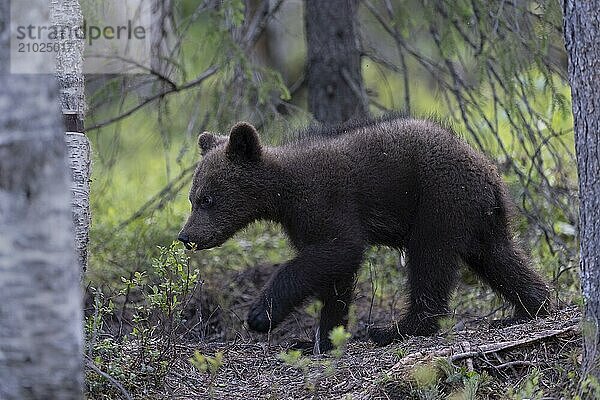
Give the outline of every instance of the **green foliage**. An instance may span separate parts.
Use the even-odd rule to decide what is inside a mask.
[[[333,347],[329,354],[322,358],[314,359],[304,356],[300,350],[290,350],[279,353],[278,358],[286,364],[300,371],[303,376],[305,388],[311,392],[318,392],[321,381],[336,374],[337,364],[343,356],[345,347],[352,334],[347,332],[343,326],[337,326],[329,334],[329,339],[331,340]]]
[[[311,368],[314,364],[310,358],[304,356],[300,350],[290,350],[283,352],[279,353],[278,358],[286,364],[295,369],[299,370],[302,374],[303,379],[305,388],[310,391],[314,391],[314,385],[311,381],[309,377],[309,372]]]
[[[201,373],[207,373],[211,376],[208,385],[209,395],[212,399],[214,396],[214,389],[215,379],[217,378],[219,370],[223,365],[223,361],[224,355],[222,351],[217,351],[213,357],[204,355],[197,350],[196,350],[193,355],[188,361]]]
[[[303,356],[301,350],[289,350],[281,353],[277,357],[286,364],[303,371],[306,371],[312,361],[308,358]]]
[[[85,328],[88,357],[97,367],[122,383],[125,388],[131,390],[145,390],[158,387],[162,384],[170,365],[177,356],[175,351],[173,337],[184,329],[185,321],[182,315],[184,309],[190,300],[194,289],[198,283],[198,271],[190,268],[190,260],[179,246],[174,243],[167,247],[160,247],[152,266],[151,273],[159,279],[158,283],[152,283],[145,271],[132,273],[129,278],[121,277],[122,287],[115,295],[107,296],[101,289],[91,288],[94,298],[93,313],[86,317]],[[86,381],[88,393],[95,398],[111,398],[114,388],[102,378],[90,372]],[[220,359],[217,357],[206,361],[210,366],[211,373]],[[136,303],[130,299],[142,296]]]
[[[306,306],[305,310],[307,314],[314,318],[319,318],[321,310],[323,306],[323,303],[319,300],[318,299],[311,302]]]
[[[410,370],[395,376],[385,375],[381,378],[380,385],[390,385],[401,392],[407,398],[423,400],[440,400],[444,399],[459,400],[475,400],[481,398],[486,398],[489,393],[488,387],[491,380],[490,376],[484,372],[470,371],[463,367],[455,365],[445,358],[440,358],[431,363],[416,363]]]
[[[443,332],[447,332],[447,335],[450,336],[453,334],[453,329],[457,322],[455,318],[450,316],[449,317],[445,317],[440,319],[439,323],[440,329]]]
[[[414,367],[411,374],[412,378],[415,382],[418,388],[424,390],[431,390],[437,386],[438,378],[438,372],[434,365],[422,364]]]
[[[190,284],[195,285],[198,278],[198,268],[191,271],[189,259],[181,246],[174,241],[169,247],[159,247],[160,252],[159,257],[154,259],[152,265],[153,271],[157,274],[158,284],[152,285],[150,294],[148,294],[148,303],[152,306],[161,311],[168,317],[171,317],[173,313],[178,313],[173,317],[180,318],[181,306],[182,302],[190,293],[191,289]]]
[[[160,383],[172,359],[172,344],[185,323],[184,310],[202,271],[203,289],[216,309],[222,310],[217,323],[229,328],[222,339],[242,326],[239,318],[229,311],[240,297],[241,288],[256,291],[251,281],[232,279],[249,268],[266,263],[279,263],[294,256],[280,228],[266,223],[252,225],[218,248],[189,255],[171,243],[189,213],[187,193],[197,155],[196,137],[201,129],[225,133],[232,123],[243,118],[261,125],[260,134],[268,145],[287,141],[290,131],[309,122],[304,92],[290,92],[289,85],[301,77],[305,65],[303,36],[286,39],[286,52],[295,56],[281,67],[284,77],[239,40],[248,24],[244,0],[227,0],[208,7],[191,0],[175,0],[175,6],[181,50],[172,55],[173,81],[180,85],[191,81],[213,64],[219,70],[202,85],[172,93],[117,122],[89,132],[93,151],[91,258],[87,280],[93,310],[86,318],[87,353],[97,366],[133,390]],[[533,255],[535,265],[559,288],[561,301],[580,303],[575,216],[576,210],[576,175],[571,134],[570,93],[560,69],[561,17],[558,1],[506,2],[461,0],[454,2],[421,2],[414,0],[375,3],[404,43],[395,43],[361,2],[361,25],[377,33],[390,65],[368,58],[374,50],[364,41],[363,78],[376,115],[381,107],[394,110],[410,108],[417,115],[436,114],[451,121],[460,135],[495,161],[521,211],[517,229]],[[394,249],[378,248],[367,251],[357,285],[371,288],[374,309],[387,310],[400,304],[405,294],[404,260]],[[120,78],[106,81],[91,93],[87,127],[110,119],[139,104],[140,98],[157,93],[158,83],[146,93],[130,89],[133,81]],[[416,392],[424,399],[442,395],[442,385],[451,385],[455,398],[474,398],[488,377],[456,368],[442,369],[443,375],[431,380],[431,369],[415,370]],[[284,354],[282,361],[302,371],[308,387],[318,391],[318,380],[334,372],[350,332],[334,331],[338,343],[331,357],[316,361],[293,351]],[[465,274],[470,290],[459,291],[451,306],[474,315],[484,315],[502,303],[472,275]],[[87,379],[88,391],[100,398],[116,397],[105,380],[90,372]],[[532,376],[527,387],[514,388],[514,393],[538,393]],[[292,113],[281,118],[276,109],[283,99]],[[406,69],[395,59],[394,48],[406,58]],[[306,311],[315,318],[321,309],[315,302]],[[293,15],[291,21],[302,29],[301,17]],[[586,382],[584,390],[594,391],[594,382]],[[390,16],[385,13],[384,3],[394,7]],[[447,319],[441,323],[448,329],[454,321]],[[367,313],[352,307],[352,315]],[[315,379],[307,377],[310,371],[317,371]],[[403,357],[405,351],[399,348],[396,355]]]
[[[334,348],[339,349],[343,348],[351,337],[351,334],[345,330],[344,326],[336,326],[329,334],[329,338],[331,341]]]
[[[509,387],[508,394],[508,398],[518,400],[527,398],[532,400],[544,398],[544,392],[539,388],[540,378],[540,371],[537,369],[533,369],[527,377],[516,387]]]
[[[448,398],[455,400],[475,400],[479,398],[478,393],[490,383],[491,379],[487,372],[480,373],[476,371],[470,371],[466,368],[462,366],[457,366],[451,363],[448,359],[442,358],[435,361],[437,367],[445,377],[444,383],[450,386],[452,392]]]
[[[199,371],[203,373],[209,373],[213,378],[217,375],[219,370],[223,365],[223,351],[216,352],[214,357],[208,356],[201,354],[197,349],[189,360],[192,365]]]
[[[590,374],[584,379],[581,382],[579,390],[579,394],[574,398],[575,400],[597,398],[600,396],[600,384],[597,378]]]
[[[337,326],[329,332],[329,338],[332,342],[333,348],[331,352],[334,358],[340,358],[343,354],[344,349],[348,341],[351,337],[351,334],[345,330],[344,326]]]
[[[407,352],[405,348],[399,346],[399,347],[396,348],[395,351],[396,356],[401,359],[405,357],[407,354]]]

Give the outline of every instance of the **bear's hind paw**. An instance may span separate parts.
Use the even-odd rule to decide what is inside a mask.
[[[315,342],[309,341],[298,340],[291,344],[290,349],[295,350],[299,350],[305,355],[312,355],[323,354],[329,352],[333,347],[331,341],[327,340],[320,340],[319,345],[318,352],[315,348]]]
[[[369,337],[376,345],[381,346],[386,346],[392,343],[393,341],[402,339],[402,336],[398,332],[395,326],[376,326],[369,328],[368,333]]]

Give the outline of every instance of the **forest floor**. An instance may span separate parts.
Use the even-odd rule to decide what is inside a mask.
[[[521,324],[496,329],[484,322],[442,336],[416,337],[385,347],[377,347],[366,341],[349,341],[340,357],[329,355],[321,356],[281,357],[286,348],[280,345],[269,346],[268,342],[192,343],[178,345],[179,360],[172,364],[161,393],[152,394],[152,398],[185,399],[213,398],[218,399],[474,399],[538,398],[551,399],[572,398],[579,384],[576,372],[579,368],[581,340],[580,329],[580,314],[576,306],[560,310],[549,317]],[[210,357],[222,351],[223,359],[222,364],[214,373],[200,371],[189,362],[195,351]]]
[[[273,269],[272,265],[260,264],[240,269],[202,267],[203,280],[179,300],[174,311],[164,299],[174,299],[173,287],[188,287],[187,282],[171,278],[152,284],[141,285],[125,278],[126,289],[102,295],[88,287],[86,299],[87,354],[86,397],[99,400],[128,399],[402,399],[556,399],[593,398],[586,394],[586,383],[580,381],[581,353],[581,313],[570,294],[572,285],[556,284],[559,310],[547,317],[512,326],[498,327],[492,321],[510,316],[510,309],[485,286],[474,282],[465,273],[451,304],[451,315],[442,321],[440,334],[430,337],[415,337],[384,347],[377,347],[366,337],[370,325],[398,319],[402,313],[403,270],[365,268],[356,288],[356,296],[350,310],[349,341],[336,352],[324,355],[304,355],[289,349],[291,343],[311,339],[318,314],[310,302],[305,308],[301,307],[268,335],[249,331],[244,321],[248,311]],[[372,264],[384,264],[385,260],[377,259]],[[143,280],[142,274],[129,279]],[[180,276],[189,276],[182,268]]]

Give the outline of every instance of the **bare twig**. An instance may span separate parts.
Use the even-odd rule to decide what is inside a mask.
[[[510,362],[505,362],[505,363],[494,366],[494,368],[500,370],[500,369],[509,368],[519,367],[528,366],[535,366],[535,364],[529,361],[512,361]]]
[[[462,359],[475,357],[484,354],[494,353],[511,349],[518,347],[531,345],[537,342],[549,339],[567,333],[574,333],[579,331],[579,325],[573,325],[559,330],[548,330],[540,332],[530,337],[523,339],[496,343],[479,346],[478,345],[477,350],[455,354],[450,357],[450,360],[454,362]]]
[[[462,341],[464,342],[461,342],[461,346],[464,352],[471,352],[471,346],[470,342],[466,341]],[[468,372],[474,371],[473,361],[472,357],[468,357],[470,358],[466,358],[466,362]]]
[[[149,97],[145,99],[140,103],[119,115],[85,129],[88,132],[99,129],[105,126],[121,120],[131,115],[145,106],[157,100],[174,93],[180,92],[199,85],[211,76],[215,74],[218,70],[218,66],[211,66],[202,73],[195,79],[191,81],[178,86],[173,86],[162,92]]]
[[[176,194],[180,192],[184,186],[186,186],[190,177],[196,166],[195,163],[185,169],[175,178],[171,181],[156,194],[145,203],[133,214],[128,218],[121,222],[115,230],[120,230],[144,215],[150,210],[160,209],[167,202]]]
[[[85,365],[92,370],[109,381],[112,385],[120,391],[126,400],[132,400],[132,397],[122,385],[122,384],[110,375],[106,373],[99,369],[91,359],[85,354],[86,361]]]
[[[456,348],[452,347],[446,347],[429,353],[421,352],[417,352],[405,357],[393,366],[390,370],[396,371],[421,362],[441,357],[448,358],[452,362],[470,359],[502,351],[513,349],[517,347],[528,346],[540,341],[547,340],[568,333],[575,333],[579,332],[579,325],[572,325],[562,329],[542,331],[524,339],[494,343],[476,346],[476,350],[466,351],[460,350],[462,346],[458,346],[459,352],[455,352]]]

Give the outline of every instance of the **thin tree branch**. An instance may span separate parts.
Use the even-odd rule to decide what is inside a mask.
[[[116,388],[122,393],[123,397],[127,400],[134,400],[131,396],[127,391],[122,385],[122,384],[110,375],[106,373],[99,369],[91,359],[85,354],[86,362],[86,366],[98,374],[106,379]]]
[[[183,91],[201,84],[208,78],[216,73],[218,70],[218,66],[211,66],[202,73],[195,79],[179,86],[172,87],[163,92],[154,95],[145,99],[140,103],[121,114],[117,116],[104,121],[85,129],[88,132],[99,129],[128,117],[148,104],[171,94]]]

